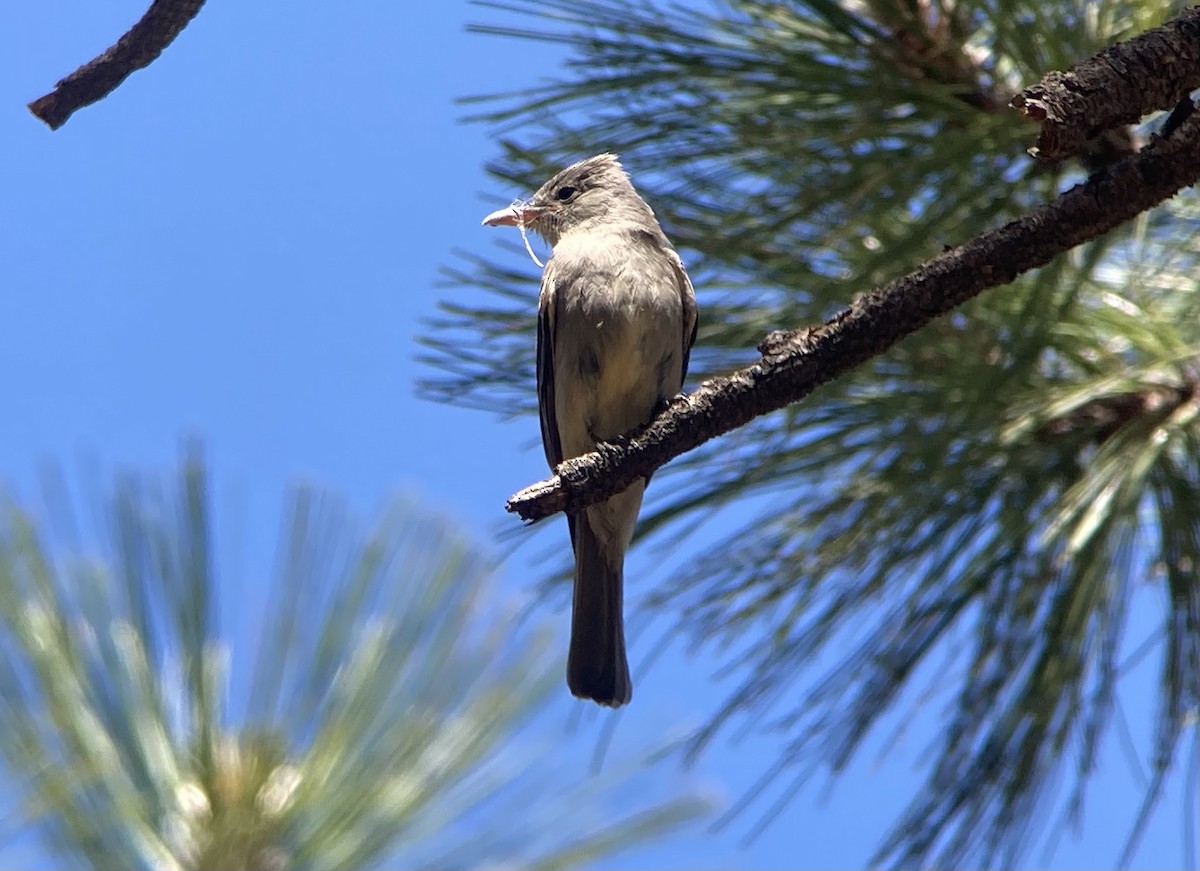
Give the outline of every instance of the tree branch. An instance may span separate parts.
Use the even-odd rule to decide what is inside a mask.
[[[131,73],[150,65],[198,13],[206,0],[153,0],[151,6],[139,21],[108,50],[56,83],[55,90],[27,105],[31,112],[54,130],[62,126],[75,111],[102,99],[123,82]]]
[[[575,512],[624,489],[636,478],[648,476],[671,459],[763,415],[801,399],[818,387],[888,349],[902,338],[991,287],[1006,284],[1073,247],[1099,236],[1200,180],[1200,113],[1192,112],[1167,136],[1155,136],[1139,153],[1100,172],[1023,217],[935,257],[910,274],[872,292],[821,326],[771,334],[760,346],[762,360],[728,376],[707,380],[692,394],[679,396],[642,433],[616,444],[600,444],[595,452],[560,463],[555,475],[510,497],[505,508],[531,522],[560,511]]]
[[[1109,130],[1136,121],[1153,111],[1173,108],[1200,86],[1200,7],[1192,7],[1160,27],[1145,32],[1128,41],[1115,44],[1064,73],[1054,70],[1013,99],[1011,105],[1027,116],[1041,123],[1041,132],[1030,154],[1040,160],[1055,161],[1086,152],[1089,141]]]

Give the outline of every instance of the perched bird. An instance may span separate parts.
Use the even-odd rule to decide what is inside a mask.
[[[598,442],[612,440],[646,424],[682,386],[697,325],[695,294],[682,262],[646,202],[641,199],[615,155],[601,154],[567,167],[544,184],[529,201],[489,214],[482,223],[533,229],[554,248],[541,280],[537,332],[537,386],[543,444],[551,470],[564,460],[593,451]],[[623,565],[647,482],[639,479],[623,492],[567,518],[575,559],[572,627],[567,670],[568,686],[573,695],[615,708],[630,701],[632,690],[625,649],[623,621]]]

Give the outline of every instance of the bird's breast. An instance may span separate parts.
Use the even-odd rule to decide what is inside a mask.
[[[683,315],[680,291],[674,271],[662,252],[611,239],[555,252],[558,272],[554,363],[559,424],[567,456],[590,447],[594,437],[604,439],[621,435],[649,421],[661,401],[679,391],[682,381]]]

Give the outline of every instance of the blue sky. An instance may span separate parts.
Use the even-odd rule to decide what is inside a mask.
[[[479,227],[483,213],[525,191],[498,189],[481,168],[497,152],[484,126],[461,124],[457,97],[526,86],[557,74],[558,49],[465,33],[468,21],[505,22],[505,13],[457,3],[211,3],[156,64],[51,134],[24,106],[107,45],[145,10],[146,0],[70,3],[45,1],[3,4],[0,28],[9,38],[0,62],[0,141],[5,142],[0,213],[0,367],[7,389],[0,449],[0,477],[28,491],[40,463],[61,461],[69,474],[89,467],[169,470],[185,438],[202,437],[218,484],[218,512],[235,520],[240,563],[250,577],[270,560],[284,488],[299,479],[337,488],[366,516],[397,492],[412,492],[487,542],[513,520],[502,512],[505,497],[546,474],[533,417],[510,423],[417,399],[414,336],[442,293],[437,274],[454,249],[487,250],[500,232]],[[921,757],[936,736],[938,711],[926,711],[882,758],[868,752],[833,785],[819,778],[799,793],[775,826],[746,846],[743,825],[713,834],[700,828],[613,859],[610,867],[713,868],[859,867],[922,778]],[[636,700],[617,722],[612,754],[704,719],[724,696],[712,654],[670,650],[647,670],[645,644],[633,648]],[[1141,794],[1125,758],[1110,740],[1081,830],[1063,834],[1053,852],[1030,855],[1043,868],[1103,867],[1114,862]],[[767,737],[715,745],[690,776],[732,798],[757,778],[779,745]],[[577,746],[582,771],[610,716],[572,701],[565,689],[544,724]],[[1178,776],[1135,858],[1139,868],[1181,864]],[[539,559],[558,527],[507,560],[503,583],[516,595],[526,595],[545,570]],[[1142,668],[1127,679],[1127,704],[1140,724],[1151,707],[1153,671]],[[629,563],[635,594],[654,582],[653,559],[639,552]],[[1148,628],[1156,613],[1148,596],[1134,627]]]

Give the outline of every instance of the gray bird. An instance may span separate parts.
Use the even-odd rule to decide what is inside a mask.
[[[682,262],[648,206],[638,194],[614,154],[600,154],[565,168],[543,185],[529,201],[487,215],[483,224],[530,227],[554,248],[541,280],[537,335],[537,385],[543,446],[552,471],[564,460],[593,451],[598,441],[611,441],[648,423],[669,399],[681,390],[697,325],[695,294]],[[647,483],[642,479],[606,501],[567,518],[575,559],[573,611],[567,678],[571,693],[615,708],[630,701],[632,692],[623,630],[623,565]]]

